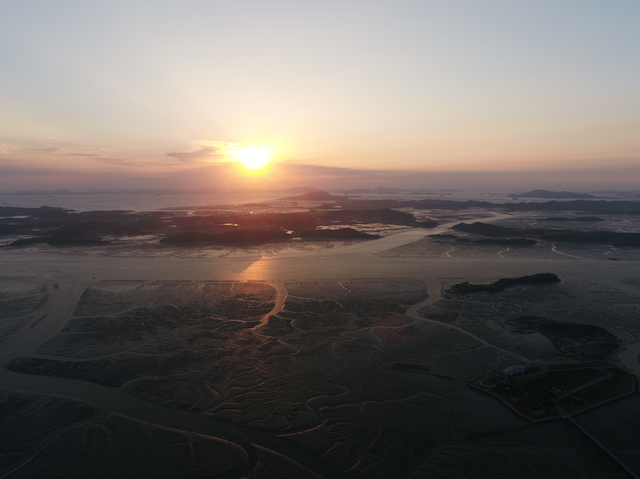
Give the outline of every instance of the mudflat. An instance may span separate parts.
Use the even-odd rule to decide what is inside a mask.
[[[461,249],[493,248],[493,254],[471,256],[400,255],[394,248],[423,248],[440,240],[426,235],[446,233],[446,226],[436,230],[412,229],[372,241],[317,250],[261,255],[248,251],[233,257],[205,258],[117,257],[29,251],[4,251],[0,289],[3,304],[0,385],[0,412],[28,441],[2,455],[5,477],[38,477],[55,461],[55,475],[70,477],[313,477],[400,478],[467,477],[482,471],[481,477],[543,477],[548,475],[618,477],[625,473],[575,427],[560,418],[539,425],[523,418],[502,402],[470,386],[474,381],[515,364],[530,365],[597,360],[638,371],[637,358],[624,353],[639,342],[640,277],[635,260],[612,261],[581,256],[498,255],[506,246],[459,243]],[[574,417],[636,472],[640,470],[640,438],[633,417],[640,417],[637,394]],[[562,281],[550,284],[511,284],[501,291],[458,294],[451,287],[464,281],[486,284],[540,273],[555,273]],[[45,425],[36,418],[49,417]]]

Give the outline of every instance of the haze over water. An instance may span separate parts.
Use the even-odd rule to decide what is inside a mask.
[[[5,3],[0,9],[0,59],[5,73],[0,80],[0,191],[103,188],[200,190],[267,189],[306,186],[323,188],[383,186],[488,190],[531,189],[635,189],[638,185],[640,98],[635,80],[640,72],[638,19],[640,14],[637,2],[507,2],[471,3],[465,2],[326,2],[316,6],[287,1],[206,2],[202,1],[89,4],[70,0],[54,3],[38,1]],[[238,162],[252,168],[233,169]],[[270,168],[254,168],[271,162]]]

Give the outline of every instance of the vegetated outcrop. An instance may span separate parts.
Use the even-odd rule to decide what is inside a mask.
[[[539,242],[533,239],[521,238],[486,238],[474,240],[467,238],[457,238],[455,242],[460,242],[480,244],[492,244],[512,246],[533,246]]]
[[[560,278],[555,273],[540,273],[516,278],[502,278],[490,284],[473,284],[468,282],[458,283],[448,290],[449,293],[460,294],[465,294],[479,292],[499,292],[503,291],[507,288],[525,284],[552,284],[560,282]]]
[[[433,220],[425,220],[421,221],[415,221],[414,226],[425,228],[434,228],[438,226],[439,224],[437,221]]]
[[[31,246],[37,244],[46,243],[50,236],[42,236],[38,237],[26,238],[19,239],[9,243],[9,246],[16,247]]]
[[[213,243],[227,244],[250,243],[263,243],[274,241],[288,240],[292,238],[298,237],[306,239],[317,238],[342,239],[377,239],[381,236],[361,232],[351,228],[339,228],[337,229],[307,230],[301,231],[297,234],[279,230],[239,230],[218,234],[209,234],[189,231],[164,238],[159,242],[169,244]]]
[[[469,200],[464,201],[439,199],[405,200],[386,199],[382,200],[356,199],[351,198],[340,203],[350,208],[375,206],[379,208],[402,208],[409,207],[417,209],[452,210],[458,211],[469,209],[502,209],[510,212],[523,211],[547,211],[554,212],[561,211],[586,213],[594,215],[619,215],[623,214],[630,215],[640,215],[640,202],[636,201],[616,200],[587,200],[583,199],[562,201],[499,203],[495,203],[487,201]]]
[[[349,223],[357,222],[362,223],[377,223],[401,225],[418,227],[433,228],[439,224],[433,220],[417,221],[414,215],[411,213],[385,208],[378,208],[374,209],[368,208],[335,208],[331,205],[324,205],[322,207],[312,210],[317,219],[319,225],[330,225],[336,222]],[[328,207],[332,208],[327,210]]]
[[[548,241],[557,241],[577,243],[583,243],[606,244],[614,246],[627,246],[640,247],[640,233],[625,233],[605,231],[601,231],[581,232],[577,231],[575,232],[566,232],[546,234],[541,236],[540,239]]]
[[[99,237],[90,235],[55,235],[47,240],[48,245],[61,246],[70,246],[74,245],[81,246],[97,246],[110,244],[110,242]]]
[[[618,201],[596,200],[573,200],[561,202],[556,201],[542,202],[515,203],[499,205],[507,210],[512,211],[577,211],[586,213],[606,215],[609,214],[615,214],[640,215],[640,203],[636,201]]]
[[[167,224],[159,221],[154,213],[134,213],[127,211],[93,211],[76,213],[72,210],[44,206],[36,208],[0,207],[0,234],[29,235],[30,237],[17,240],[9,245],[17,247],[45,243],[53,245],[79,245],[86,246],[107,244],[110,242],[103,239],[103,235],[132,234],[147,234],[160,228],[166,228]],[[170,214],[160,213],[164,216]]]
[[[616,336],[599,326],[589,324],[571,323],[565,323],[535,316],[519,316],[508,322],[517,327],[520,333],[525,334],[535,331],[542,333],[551,341],[556,350],[571,358],[580,359],[601,359],[617,349],[621,343]]]
[[[42,206],[37,208],[4,206],[0,206],[0,216],[4,217],[19,216],[28,216],[43,219],[57,219],[66,217],[70,212],[70,210],[65,210],[64,208],[58,207]]]
[[[237,230],[219,234],[209,234],[190,231],[161,239],[160,243],[177,244],[202,243],[221,243],[226,244],[249,243],[260,243],[278,240],[283,240],[291,238],[291,235],[284,231],[276,230]]]
[[[640,247],[640,233],[635,233],[604,231],[588,231],[545,229],[525,229],[519,230],[501,227],[490,224],[476,222],[472,224],[460,223],[450,229],[457,231],[484,236],[509,239],[500,240],[460,238],[455,240],[459,242],[467,242],[491,244],[520,245],[524,246],[536,244],[535,240],[522,237],[523,236],[533,236],[539,240],[553,242],[557,241],[575,243],[607,244],[613,246],[621,246]],[[600,218],[587,217],[586,221],[600,221]],[[512,236],[518,236],[518,238],[507,238]],[[557,217],[558,221],[564,220]],[[577,219],[573,221],[581,221]]]
[[[65,232],[47,236],[41,236],[19,239],[9,244],[9,246],[16,247],[29,246],[44,243],[55,246],[98,246],[110,244],[110,242],[94,235],[90,235],[79,233],[63,233]]]
[[[195,214],[187,213],[182,209],[146,212],[116,211],[98,211],[76,212],[59,208],[44,207],[36,208],[0,207],[0,235],[23,236],[9,244],[10,247],[21,247],[41,244],[90,246],[108,244],[112,238],[141,235],[160,235],[168,237],[164,243],[186,244],[193,243],[219,243],[266,242],[299,236],[299,231],[314,231],[318,226],[349,227],[354,224],[375,223],[430,228],[437,226],[437,222],[430,220],[419,220],[411,213],[385,208],[358,207],[354,208],[336,208],[334,204],[299,212],[285,213],[266,212],[255,214],[251,212],[233,212],[204,208],[195,208]],[[344,233],[352,238],[371,239],[371,235]],[[266,205],[253,203],[252,207],[258,208]]]
[[[387,194],[399,194],[399,190],[391,188],[387,188],[383,186],[379,186],[371,189],[363,188],[348,189],[332,190],[332,191],[345,194],[358,194],[364,193]]]
[[[508,238],[504,239],[494,238],[487,238],[485,239],[480,239],[475,241],[475,243],[482,244],[495,244],[511,246],[533,246],[538,243],[535,239],[521,238]]]
[[[340,228],[338,229],[332,229],[310,230],[300,232],[300,237],[305,239],[314,238],[323,238],[346,239],[376,239],[380,238],[380,235],[374,235],[358,231],[352,228]]]
[[[537,221],[541,221],[574,222],[601,222],[606,220],[602,218],[591,216],[580,216],[576,217],[557,217],[541,218]]]
[[[451,227],[452,230],[468,233],[478,234],[483,236],[496,237],[501,237],[518,236],[519,232],[513,229],[501,227],[490,224],[479,222],[475,222],[472,224],[460,223]]]
[[[537,325],[536,329],[550,339],[556,349],[569,357],[581,359],[598,359],[606,356],[617,349],[621,342],[614,335],[603,328],[595,325],[585,324],[571,324],[554,321],[546,321]]]
[[[454,239],[454,240],[458,238],[456,235],[450,234],[430,234],[432,235],[427,235],[431,238],[437,239],[440,240],[449,240]]]

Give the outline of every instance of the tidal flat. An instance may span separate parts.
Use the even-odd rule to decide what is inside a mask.
[[[202,475],[248,477],[292,477],[303,473],[315,477],[462,477],[483,463],[489,477],[507,477],[526,465],[533,478],[552,467],[572,478],[597,469],[599,477],[619,477],[619,470],[578,432],[560,420],[542,426],[529,423],[496,401],[469,387],[471,381],[515,363],[571,360],[576,354],[602,356],[602,351],[577,339],[568,350],[543,337],[531,338],[520,318],[536,314],[573,323],[579,320],[600,324],[627,345],[640,337],[635,319],[638,297],[594,284],[568,281],[558,285],[519,286],[499,295],[478,293],[458,298],[442,291],[447,282],[426,279],[362,279],[334,281],[102,281],[74,290],[61,284],[52,296],[73,295],[59,331],[31,350],[26,343],[22,352],[8,359],[1,381],[38,391],[43,408],[61,408],[53,399],[75,401],[70,424],[58,425],[56,440],[17,409],[23,431],[35,438],[32,448],[12,453],[15,460],[33,456],[8,477],[28,477],[42,473],[53,456],[60,475],[78,476],[119,474],[132,477],[130,470],[148,470],[156,477]],[[637,468],[639,439],[621,415],[613,414],[630,438],[619,451]],[[127,438],[156,451],[153,469],[144,454],[121,461]],[[186,440],[194,451],[207,450],[207,462],[175,454]],[[613,405],[580,416],[597,434],[599,416]],[[610,308],[614,299],[615,313],[599,320],[598,306]],[[599,439],[615,441],[608,421]],[[624,399],[625,408],[640,407],[636,397]],[[186,426],[198,422],[196,431]]]
[[[170,256],[123,257],[48,250],[6,250],[2,252],[0,374],[0,417],[21,440],[19,448],[4,440],[1,477],[229,477],[390,478],[625,477],[626,472],[571,423],[563,419],[533,424],[495,398],[470,386],[475,381],[517,363],[528,366],[598,360],[640,373],[636,351],[640,340],[640,275],[634,255],[613,261],[585,253],[601,245],[555,244],[510,249],[522,252],[511,256],[504,245],[487,245],[428,235],[460,234],[448,228],[461,220],[460,215],[432,229],[410,228],[370,241],[265,253],[250,247],[225,257]],[[640,472],[640,436],[635,418],[640,417],[640,399],[636,393],[573,417],[636,474]],[[457,293],[452,287],[462,282],[484,283],[547,272],[556,273],[561,281],[553,284],[518,284],[498,292]],[[500,213],[482,211],[474,218],[515,228],[522,224]],[[452,243],[462,254],[446,254]]]

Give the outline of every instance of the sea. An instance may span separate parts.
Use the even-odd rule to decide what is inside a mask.
[[[18,207],[38,207],[43,206],[60,207],[78,212],[91,211],[103,211],[122,210],[139,212],[169,209],[208,207],[218,207],[222,205],[244,205],[248,203],[259,203],[276,200],[286,195],[279,193],[268,192],[264,193],[191,193],[169,194],[105,193],[96,194],[88,193],[54,194],[0,194],[0,205]]]
[[[268,203],[276,210],[293,211],[299,209],[291,206],[291,200],[277,201],[283,198],[294,195],[281,192],[223,193],[139,193],[124,192],[120,193],[19,194],[0,194],[0,206],[27,207],[38,207],[43,206],[60,207],[78,212],[123,210],[138,212],[168,209],[220,209],[224,207],[231,209],[245,209],[246,204],[257,203]],[[512,202],[517,201],[505,195],[498,195],[483,193],[458,192],[454,193],[421,193],[402,192],[397,194],[368,194],[348,195],[352,198],[378,200],[419,200],[424,199],[473,200],[497,202]],[[309,202],[299,201],[297,205],[307,207],[310,203],[317,204],[319,202]]]

